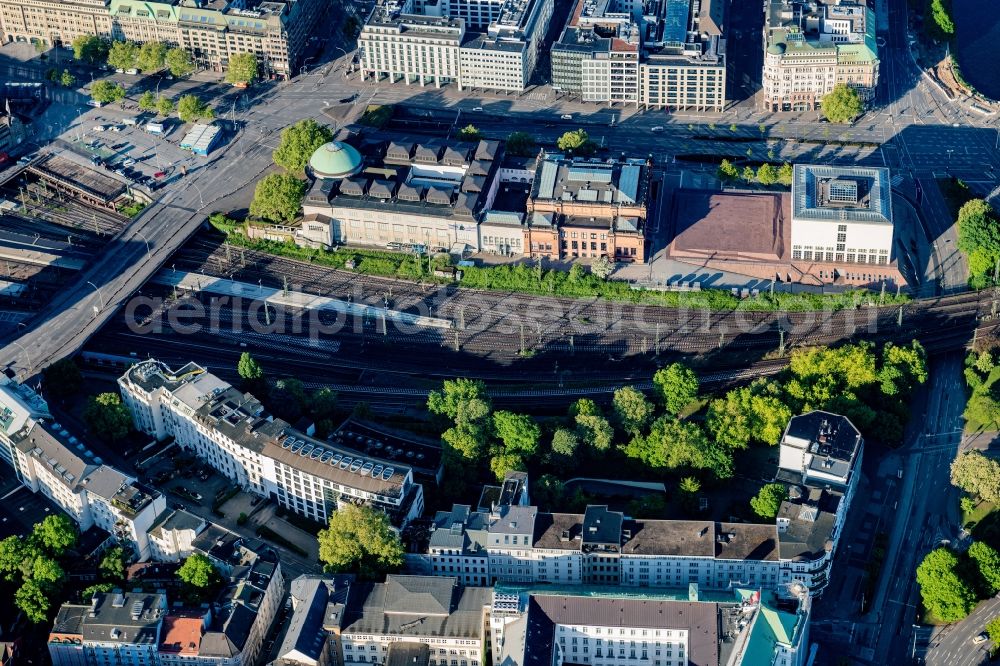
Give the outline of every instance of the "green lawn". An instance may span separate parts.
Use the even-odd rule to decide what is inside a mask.
[[[961,523],[966,529],[974,529],[980,522],[994,511],[996,507],[992,502],[980,501],[971,512],[963,512]]]

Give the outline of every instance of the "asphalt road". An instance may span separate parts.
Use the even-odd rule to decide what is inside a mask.
[[[973,612],[962,622],[945,628],[933,634],[930,639],[930,644],[926,654],[925,663],[929,666],[978,666],[989,661],[990,640],[977,645],[973,641],[974,637],[983,631],[986,624],[991,620],[1000,615],[1000,598],[992,598],[979,604]]]

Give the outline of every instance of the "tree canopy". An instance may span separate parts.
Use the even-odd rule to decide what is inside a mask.
[[[560,150],[573,152],[579,155],[586,155],[594,152],[594,147],[586,131],[582,129],[578,129],[565,132],[557,140],[557,146]]]
[[[495,435],[501,440],[507,453],[527,457],[533,456],[537,452],[538,444],[541,432],[539,427],[530,416],[506,411],[498,411],[493,414],[493,420]]]
[[[926,6],[924,14],[925,30],[929,36],[938,41],[951,41],[955,35],[955,25],[951,15],[951,0],[926,0]]]
[[[91,86],[90,93],[93,100],[100,103],[112,103],[124,99],[126,92],[122,86],[110,80],[97,80]]]
[[[680,363],[674,363],[666,367],[659,369],[654,375],[652,381],[658,392],[667,412],[672,415],[677,415],[697,397],[699,385],[697,377],[691,369]]]
[[[140,49],[136,43],[129,41],[113,41],[110,46],[107,57],[107,64],[113,68],[125,70],[136,68]]]
[[[617,421],[623,430],[633,435],[639,434],[650,421],[654,413],[654,407],[639,390],[632,386],[625,386],[615,391],[613,398],[613,408]]]
[[[470,124],[460,129],[459,129],[456,135],[459,140],[472,142],[473,141],[478,141],[482,139],[483,135],[480,130],[473,125]]]
[[[172,76],[179,77],[187,76],[194,72],[195,67],[190,54],[184,49],[176,47],[168,50],[165,55],[165,64]]]
[[[325,125],[321,125],[310,118],[302,120],[282,130],[279,146],[275,149],[272,155],[274,162],[290,172],[298,174],[303,172],[312,154],[319,148],[333,139],[334,134],[330,128]]]
[[[717,170],[717,176],[721,181],[726,182],[734,181],[739,178],[739,169],[729,160],[724,158],[721,162]]]
[[[766,519],[772,519],[776,517],[780,508],[782,502],[788,498],[788,489],[784,484],[778,483],[770,483],[763,486],[755,497],[750,499],[750,504],[755,513],[760,517]]]
[[[206,556],[196,552],[188,557],[177,571],[178,578],[187,585],[198,590],[212,589],[221,582],[221,576],[211,561]]]
[[[404,549],[398,535],[392,528],[386,515],[369,507],[346,504],[339,507],[330,519],[328,528],[320,531],[318,535],[320,561],[325,565],[326,570],[333,573],[354,572],[366,578],[371,578],[398,570],[403,564]]]
[[[846,84],[841,83],[834,86],[830,93],[824,96],[821,101],[821,109],[825,118],[834,123],[849,123],[863,113],[863,103],[857,91]]]
[[[942,546],[928,553],[917,569],[916,576],[925,608],[936,618],[945,622],[953,622],[965,618],[975,605],[975,594],[968,584],[960,577],[957,571],[959,562],[955,554]]]
[[[273,222],[289,222],[298,217],[302,198],[305,192],[306,186],[305,182],[289,174],[273,173],[267,175],[257,183],[253,199],[250,206],[251,215]]]
[[[122,402],[118,393],[106,392],[90,398],[84,412],[84,418],[90,428],[100,437],[115,443],[128,435],[132,428],[132,419],[130,411]]]
[[[65,358],[46,367],[43,371],[44,389],[46,394],[61,399],[75,394],[82,388],[83,378],[79,368],[72,358]]]
[[[685,467],[710,470],[720,479],[729,478],[733,476],[732,456],[709,440],[702,429],[695,423],[688,421],[679,421],[668,416],[662,416],[652,423],[648,436],[635,436],[623,449],[628,457],[637,459],[655,469],[676,469]]]
[[[177,109],[178,117],[184,122],[192,122],[203,119],[211,119],[215,117],[215,114],[208,104],[195,95],[191,94],[182,95],[177,104]]]
[[[158,115],[166,117],[173,113],[175,108],[175,104],[173,100],[165,96],[161,96],[157,99],[156,106],[156,110]]]
[[[166,62],[167,46],[162,42],[153,40],[144,42],[139,49],[136,59],[136,64],[141,71],[145,72],[154,72],[164,68]]]
[[[756,174],[757,181],[762,185],[768,186],[777,183],[779,179],[778,171],[775,167],[768,163],[764,163],[758,167]]]
[[[986,456],[978,450],[973,449],[960,453],[951,464],[950,475],[952,484],[973,495],[990,502],[1000,502],[1000,462]]]
[[[77,527],[67,516],[60,514],[48,516],[33,527],[32,536],[32,541],[50,555],[54,557],[61,557],[76,544],[78,538]]]
[[[967,554],[979,575],[983,590],[984,596],[993,596],[1000,591],[1000,553],[983,541],[977,541],[969,547]]]
[[[226,81],[233,84],[245,85],[253,82],[258,77],[258,63],[256,54],[249,52],[243,52],[232,55],[229,59],[228,67],[226,73]]]
[[[105,61],[107,57],[109,46],[108,42],[94,35],[82,34],[73,39],[72,44],[75,59],[93,65],[99,64]]]
[[[967,257],[970,275],[970,281],[974,287],[985,287],[990,282],[1000,258],[1000,229],[994,208],[983,199],[972,199],[963,204],[957,215],[958,247]]]
[[[553,433],[551,445],[551,452],[553,460],[561,466],[571,465],[579,444],[579,439],[575,432],[566,428],[558,428]]]
[[[506,144],[506,152],[512,155],[524,157],[531,157],[535,155],[536,151],[536,142],[533,136],[527,132],[519,131],[515,131],[508,136]]]

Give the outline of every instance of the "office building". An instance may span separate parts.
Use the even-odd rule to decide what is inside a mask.
[[[54,0],[11,0],[0,5],[0,41],[30,41],[46,45],[68,47],[79,35],[96,35],[103,38],[141,42],[155,40],[186,49],[200,68],[223,70],[233,54],[248,52],[257,54],[262,75],[286,78],[296,74],[303,61],[309,37],[326,13],[326,5],[320,0],[214,0],[210,2],[186,2],[182,0],[169,0],[161,2],[141,2],[137,0],[76,0],[69,2]]]
[[[528,220],[524,228],[524,250],[533,258],[563,259],[607,257],[611,260],[642,263],[646,261],[646,221],[649,198],[650,166],[647,160],[630,158],[606,160],[571,157],[560,154],[547,154],[541,158],[527,203]]]
[[[553,8],[553,0],[505,0],[433,2],[388,0],[378,4],[362,29],[359,39],[362,76],[438,87],[454,82],[460,90],[471,87],[520,92],[526,88],[535,68]]]
[[[886,168],[795,165],[793,172],[791,230],[792,260],[826,265],[833,279],[848,273],[872,271],[874,266],[884,272],[893,261],[894,230],[889,172]]]
[[[863,101],[870,102],[874,97],[879,75],[879,64],[875,13],[866,3],[848,2],[802,2],[798,0],[771,0],[765,4],[766,18],[764,32],[765,49],[762,85],[763,89],[762,102],[767,111],[798,111],[819,109],[823,97],[840,83],[856,89]]]
[[[282,506],[319,522],[326,522],[342,502],[365,502],[384,512],[399,526],[420,515],[423,508],[422,486],[414,481],[410,466],[341,444],[315,439],[267,413],[258,400],[241,392],[192,362],[176,371],[153,359],[134,365],[118,380],[124,402],[131,409],[136,429],[161,439],[172,435],[177,445],[191,452],[249,492],[277,501]]]
[[[424,645],[424,648],[404,648],[417,651],[409,657],[421,657],[420,649],[430,664],[465,666],[480,666],[485,663],[489,637],[488,611],[493,600],[490,588],[461,586],[454,577],[389,575],[384,582],[358,581],[349,576],[337,576],[332,578],[300,577],[292,582],[293,614],[289,629],[275,664],[301,664],[305,666],[383,664],[400,657],[389,655],[398,643]]]
[[[353,137],[354,146],[336,152],[337,159],[321,160],[326,173],[352,174],[338,178],[318,178],[303,202],[304,221],[296,231],[297,242],[311,246],[330,247],[346,243],[382,247],[392,244],[461,253],[479,249],[478,218],[492,203],[498,189],[502,147],[499,141],[481,141],[477,144],[431,139],[417,143],[410,140],[392,140],[376,133]]]
[[[578,588],[567,586],[524,586],[498,585],[494,590],[490,617],[493,663],[503,666],[545,664],[683,666],[687,664],[739,666],[802,666],[807,663],[810,607],[809,594],[802,589],[786,598],[739,587],[724,593],[705,593],[696,585],[680,589],[649,589],[637,594],[609,586]]]
[[[110,664],[125,666],[159,666],[157,653],[167,602],[164,594],[114,591],[109,593],[96,593],[89,604],[63,604],[58,613],[48,639],[48,647],[53,666],[106,666]]]
[[[725,40],[723,36],[723,3],[709,0],[697,4],[687,0],[666,0],[662,2],[633,3],[622,0],[577,0],[560,38],[550,47],[552,86],[558,90],[580,95],[584,101],[615,103],[671,111],[700,111],[721,112],[725,105]]]

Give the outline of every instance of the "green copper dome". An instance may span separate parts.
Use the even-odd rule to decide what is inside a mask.
[[[314,152],[309,161],[309,166],[316,178],[325,179],[336,179],[345,178],[355,174],[362,169],[363,161],[360,153],[350,145],[336,141],[332,141],[323,145]]]

